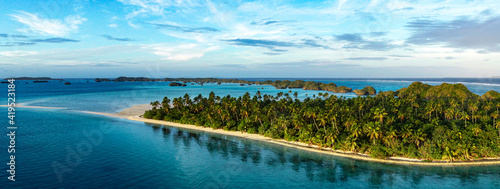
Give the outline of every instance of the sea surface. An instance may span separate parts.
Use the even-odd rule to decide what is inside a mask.
[[[206,84],[202,86],[188,83],[186,87],[169,87],[167,82],[95,82],[91,79],[66,79],[62,82],[34,83],[30,81],[16,81],[16,103],[34,106],[62,107],[67,109],[38,109],[16,108],[16,181],[12,182],[7,179],[8,173],[6,164],[9,160],[7,129],[2,129],[0,159],[0,188],[427,188],[500,188],[500,166],[474,166],[452,167],[445,166],[429,167],[381,164],[356,160],[299,150],[293,148],[251,140],[160,125],[149,124],[117,118],[82,113],[79,111],[118,112],[135,104],[146,104],[156,100],[160,101],[165,96],[172,98],[182,96],[187,92],[193,97],[201,94],[206,96],[212,91],[221,96],[239,96],[248,92],[253,96],[259,89],[262,93],[274,95],[279,92],[288,92],[289,90],[278,90],[271,86],[241,86],[237,84]],[[500,79],[463,79],[459,78],[423,79],[320,79],[310,78],[305,80],[332,82],[359,90],[368,84],[378,90],[395,90],[406,87],[414,81],[420,81],[433,85],[438,85],[444,82],[453,83],[463,83],[473,92],[481,95],[490,90],[500,91]],[[302,99],[324,91],[306,91],[299,89],[291,89]],[[3,128],[8,126],[7,108],[0,106],[0,122]],[[6,103],[7,84],[0,84],[3,92],[2,99]],[[328,93],[348,97],[354,97],[354,93],[338,94]],[[251,80],[268,80],[265,78],[252,78]],[[72,85],[63,85],[68,80]]]

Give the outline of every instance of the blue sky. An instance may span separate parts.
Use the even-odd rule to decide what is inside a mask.
[[[493,0],[456,0],[452,1],[436,0],[379,0],[291,1],[270,0],[266,1],[165,0],[71,1],[53,0],[33,1],[0,1],[0,73],[1,77],[24,76],[76,77],[107,77],[130,76],[161,77],[315,77],[338,78],[355,77],[385,78],[404,77],[485,77],[500,76],[500,2]]]

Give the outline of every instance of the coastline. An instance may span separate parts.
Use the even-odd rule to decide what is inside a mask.
[[[486,158],[476,161],[444,162],[426,162],[421,160],[401,157],[390,157],[387,159],[379,159],[373,158],[366,154],[347,151],[336,150],[332,150],[329,148],[318,149],[318,147],[314,145],[309,145],[304,143],[287,141],[282,139],[274,139],[257,134],[244,133],[237,131],[227,131],[220,129],[214,129],[207,127],[198,126],[165,121],[148,119],[140,117],[139,115],[126,117],[126,119],[143,122],[164,125],[181,128],[214,133],[245,138],[253,140],[262,141],[294,148],[308,151],[353,159],[381,163],[389,164],[412,165],[437,166],[454,166],[461,165],[459,166],[478,165],[496,165],[500,164],[500,158]]]
[[[430,162],[416,159],[401,157],[390,157],[386,159],[379,159],[373,158],[366,154],[348,151],[337,150],[333,150],[330,148],[324,148],[320,149],[315,145],[309,145],[305,143],[291,141],[287,141],[283,139],[274,139],[257,134],[251,134],[238,131],[227,131],[220,129],[213,129],[209,127],[205,127],[158,120],[148,119],[141,117],[143,112],[152,108],[152,106],[148,104],[141,104],[132,106],[118,113],[110,113],[86,111],[77,111],[79,112],[98,115],[120,118],[147,123],[157,124],[200,131],[239,137],[259,141],[267,142],[275,144],[294,148],[311,152],[319,153],[341,157],[364,161],[388,164],[408,165],[429,166],[453,166],[486,165],[500,165],[500,158],[485,158],[474,161],[459,161],[455,162],[437,161]],[[64,109],[66,108],[52,107],[28,106],[18,106],[16,107],[33,108],[56,109]],[[1,105],[3,107],[7,106]]]

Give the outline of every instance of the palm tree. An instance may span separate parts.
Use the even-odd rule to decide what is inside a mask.
[[[467,120],[471,119],[469,118],[471,117],[467,114],[468,113],[464,111],[462,112],[461,113],[461,118],[459,119],[464,120],[465,124],[465,128],[467,125]]]
[[[490,116],[493,118],[493,126],[496,126],[496,120],[499,118],[500,114],[497,112],[493,112],[493,114],[492,112]],[[500,127],[499,129],[499,137],[500,135]]]
[[[170,100],[167,96],[160,102],[151,102],[153,108],[144,114],[152,118],[206,126],[216,128],[253,132],[288,140],[296,140],[321,146],[329,146],[335,149],[341,148],[345,150],[370,149],[376,145],[383,145],[393,149],[394,155],[406,155],[416,148],[423,151],[415,156],[419,158],[426,158],[431,152],[443,155],[443,159],[462,159],[477,158],[489,156],[500,156],[500,152],[495,151],[496,147],[495,138],[490,138],[496,135],[500,136],[500,112],[490,110],[500,106],[499,100],[484,100],[477,96],[462,98],[449,97],[443,98],[431,96],[426,100],[418,94],[404,94],[398,98],[377,96],[350,98],[331,96],[325,92],[313,99],[309,98],[298,100],[298,93],[294,93],[295,100],[290,97],[289,93],[278,93],[279,99],[271,95],[263,94],[259,91],[252,97],[247,93],[241,97],[221,96],[216,96],[212,91],[207,99],[200,95],[191,100],[189,94]],[[281,86],[296,86],[290,83],[277,84]],[[325,86],[318,85],[322,90]],[[423,107],[420,112],[417,107]],[[419,147],[425,145],[425,150]],[[459,124],[463,119],[464,125]],[[473,120],[472,124],[466,122]]]
[[[475,124],[474,123],[474,127],[471,129],[475,134],[475,136],[477,136],[479,132],[483,131],[477,126],[479,125]]]
[[[184,96],[184,104],[187,105],[191,105],[192,103],[190,102],[192,102],[190,98],[190,96],[187,92]]]
[[[496,128],[498,129],[498,133],[500,137],[500,121],[497,121],[496,124]]]
[[[373,145],[376,145],[376,140],[382,137],[380,126],[371,122],[367,124],[367,136],[369,136],[371,140],[372,138]]]
[[[475,111],[479,110],[478,109],[477,105],[474,103],[470,104],[470,107],[469,107],[472,113],[473,123],[475,123],[475,118],[474,120],[475,116],[474,115]]]
[[[309,108],[305,113],[305,117],[310,119],[313,120],[315,127],[316,125],[317,130],[319,130],[318,126],[316,122],[316,120],[317,116],[316,111],[315,111],[311,108]]]
[[[151,102],[150,105],[152,105],[156,110],[158,108],[160,104],[159,101],[153,101],[155,102]]]
[[[258,90],[256,94],[259,99],[261,99],[262,98],[260,90]]]
[[[419,129],[413,134],[412,139],[412,140],[417,146],[418,147],[419,147],[421,142],[425,141],[426,134],[420,129]]]
[[[385,111],[385,109],[382,109],[376,108],[374,112],[374,117],[372,118],[377,119],[379,119],[381,125],[383,126],[383,118],[388,115]]]
[[[445,118],[449,120],[451,120],[453,118],[454,114],[454,109],[450,108],[449,108],[445,110]]]

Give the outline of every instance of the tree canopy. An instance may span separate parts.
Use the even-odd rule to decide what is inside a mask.
[[[481,98],[460,85],[443,84],[438,86],[432,86],[416,82],[408,87],[397,91],[397,97],[394,96],[395,92],[384,92],[376,96],[370,96],[351,98],[340,97],[326,93],[302,101],[282,93],[273,96],[257,92],[253,97],[248,93],[240,97],[224,96],[217,96],[212,92],[207,98],[197,94],[193,99],[189,94],[172,99],[165,97],[161,103],[157,101],[153,102],[154,109],[145,112],[144,117],[148,118],[234,131],[256,133],[273,138],[306,143],[336,149],[366,153],[378,158],[393,156],[424,159],[428,160],[455,161],[461,160],[470,161],[488,157],[498,157],[500,153],[500,127],[499,116],[500,100],[495,98]]]

